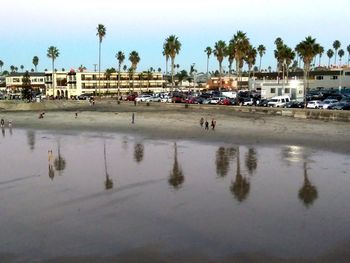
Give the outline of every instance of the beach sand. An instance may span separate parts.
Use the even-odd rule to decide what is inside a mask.
[[[305,119],[300,119],[284,116],[276,116],[264,114],[238,111],[226,106],[219,107],[215,106],[190,105],[187,109],[184,104],[173,104],[153,103],[148,107],[146,103],[135,105],[131,102],[123,102],[119,104],[115,101],[97,101],[96,106],[91,106],[85,101],[69,102],[59,101],[51,102],[42,103],[33,103],[27,111],[28,105],[18,104],[9,111],[3,108],[0,117],[5,119],[6,124],[10,119],[14,128],[20,128],[65,131],[96,131],[115,132],[141,135],[146,138],[156,139],[195,140],[210,142],[216,142],[236,144],[277,144],[305,146],[339,152],[350,152],[350,123],[346,122]],[[212,119],[216,120],[216,130],[201,128],[199,123],[201,116],[210,123]],[[41,112],[45,112],[43,119],[38,118]],[[132,125],[132,116],[133,112],[136,122]]]

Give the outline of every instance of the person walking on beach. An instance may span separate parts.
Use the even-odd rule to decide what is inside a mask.
[[[216,122],[214,118],[213,118],[211,122],[212,131],[213,130],[215,130]]]
[[[1,124],[2,129],[3,128],[5,123],[3,118],[2,117],[0,122]]]
[[[201,116],[200,123],[200,125],[203,129],[204,120],[203,116],[202,118]]]
[[[205,130],[209,130],[209,123],[206,119],[205,124]]]

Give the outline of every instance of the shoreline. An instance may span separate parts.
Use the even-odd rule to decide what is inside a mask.
[[[176,106],[172,104],[160,104],[148,106],[142,104],[135,106],[131,103],[123,102],[119,104],[109,101],[98,101],[96,106],[90,106],[85,100],[75,105],[66,108],[64,102],[60,103],[44,104],[39,103],[32,105],[36,108],[32,110],[21,110],[21,106],[16,110],[2,111],[0,117],[5,119],[6,127],[9,120],[13,122],[13,128],[65,131],[90,132],[113,132],[143,136],[148,139],[163,139],[192,140],[219,143],[273,145],[293,145],[304,146],[337,152],[350,153],[350,123],[346,122],[305,119],[301,119],[285,116],[267,115],[251,112],[239,112],[229,107],[191,107],[187,108]],[[214,118],[217,124],[214,132],[211,128],[207,131],[200,127],[199,122],[201,117],[210,121]],[[45,112],[45,116],[42,120],[38,118],[40,112]],[[133,112],[135,116],[135,124],[131,123]],[[74,118],[77,111],[78,117]]]

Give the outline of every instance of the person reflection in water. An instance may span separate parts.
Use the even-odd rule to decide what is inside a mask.
[[[54,176],[53,160],[54,159],[53,156],[52,150],[49,150],[48,153],[48,165],[49,163],[48,170],[48,174],[50,179],[53,180]]]

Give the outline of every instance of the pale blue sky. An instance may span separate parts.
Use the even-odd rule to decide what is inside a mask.
[[[102,45],[102,68],[117,67],[115,54],[121,49],[127,56],[132,50],[136,50],[142,58],[137,69],[146,71],[149,67],[165,69],[165,60],[162,54],[162,48],[165,38],[172,34],[178,36],[183,48],[175,61],[183,69],[189,70],[191,64],[196,63],[197,70],[206,72],[206,56],[203,50],[208,46],[213,47],[215,42],[219,40],[229,41],[238,29],[246,32],[254,47],[263,44],[268,48],[262,62],[262,68],[275,67],[276,63],[273,54],[275,38],[281,37],[291,48],[310,34],[328,51],[335,39],[339,39],[346,54],[342,61],[347,61],[346,47],[350,44],[350,38],[348,33],[350,0],[339,0],[335,2],[321,0],[315,1],[297,0],[291,1],[265,0],[254,0],[236,1],[232,0],[208,1],[187,1],[183,0],[171,1],[143,0],[124,1],[102,0],[63,0],[59,1],[41,0],[12,0],[1,3],[0,50],[0,58],[5,64],[4,69],[8,69],[12,64],[19,68],[22,63],[27,70],[33,68],[32,59],[35,55],[40,58],[38,70],[50,69],[50,61],[46,56],[47,47],[55,45],[60,51],[60,55],[55,64],[57,68],[78,68],[81,63],[92,71],[93,64],[98,62],[98,39],[96,35],[96,28],[99,23],[106,25],[107,33]],[[211,57],[209,70],[215,70],[219,67],[216,59]],[[325,65],[329,62],[325,54],[321,60]],[[227,61],[223,64],[227,68]],[[128,67],[130,62],[126,60]]]

